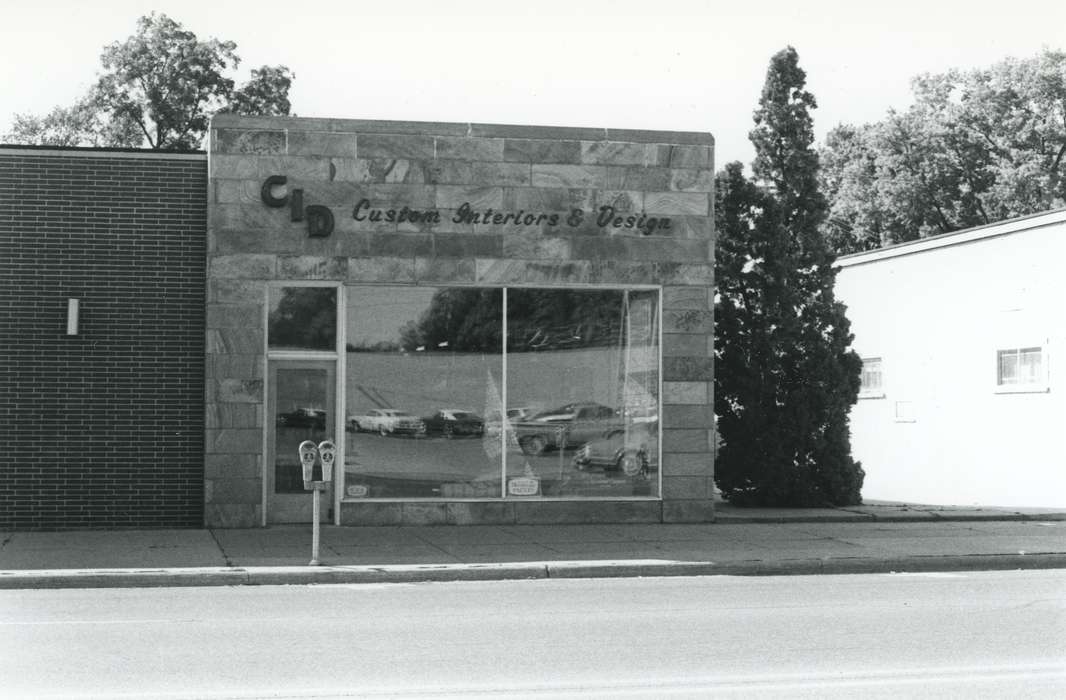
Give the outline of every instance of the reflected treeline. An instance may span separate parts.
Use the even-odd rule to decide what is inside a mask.
[[[287,287],[280,290],[280,299],[269,315],[269,342],[272,347],[323,350],[333,350],[336,342],[336,289],[329,287]]]

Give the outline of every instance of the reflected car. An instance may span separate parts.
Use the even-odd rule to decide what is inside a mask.
[[[275,424],[279,427],[294,428],[310,428],[320,430],[325,430],[326,426],[326,411],[321,409],[306,407],[302,407],[286,413],[279,413]]]
[[[456,436],[472,436],[479,437],[483,435],[485,427],[483,419],[479,416],[471,412],[459,409],[441,409],[431,416],[422,419],[425,426],[426,434],[438,434],[448,438]]]
[[[599,438],[588,441],[575,452],[573,459],[574,467],[579,470],[585,470],[591,467],[620,471],[627,476],[639,476],[646,479],[649,473],[657,469],[658,451],[658,424],[635,424],[628,430],[613,430]]]
[[[425,433],[425,424],[421,419],[405,411],[394,409],[372,409],[363,414],[348,416],[347,425],[348,430],[352,432],[376,432],[383,436],[400,434],[413,435],[420,435]]]
[[[507,422],[512,426],[517,422],[525,420],[534,414],[535,410],[531,407],[518,407],[506,409]],[[495,436],[499,435],[503,428],[498,412],[494,412],[491,416],[485,423],[485,433],[491,436]]]

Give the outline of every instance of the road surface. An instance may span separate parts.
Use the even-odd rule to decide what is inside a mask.
[[[266,587],[0,591],[0,697],[110,697],[224,698],[273,697],[552,697],[581,698],[738,697],[1066,697],[1066,570],[897,575],[666,578]]]

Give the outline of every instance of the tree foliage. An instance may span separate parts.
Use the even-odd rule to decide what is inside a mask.
[[[919,76],[912,83],[915,103],[905,111],[890,111],[883,121],[862,126],[842,125],[831,131],[822,150],[823,184],[831,202],[831,213],[823,231],[837,252],[853,252],[1066,206],[1066,52],[1047,51],[1027,60],[1009,59],[985,69]]]
[[[716,177],[716,338],[715,407],[723,445],[717,455],[715,480],[726,498],[739,505],[798,506],[859,504],[864,472],[851,456],[847,413],[857,399],[861,361],[849,347],[852,337],[844,306],[834,299],[835,258],[819,232],[828,207],[818,182],[819,158],[813,147],[811,110],[816,107],[815,97],[805,90],[805,75],[791,46],[772,58],[750,138],[756,149],[752,180],[745,177],[741,163],[731,163]]]
[[[57,107],[45,116],[15,115],[12,131],[4,138],[16,143],[71,146],[84,145],[94,146],[147,147],[155,149],[195,149],[201,146],[212,113],[229,110],[240,114],[287,115],[291,109],[288,94],[294,76],[285,66],[263,66],[251,72],[251,80],[238,88],[229,74],[240,64],[234,41],[202,40],[164,14],[153,13],[138,20],[136,34],[106,47],[101,56],[101,72],[86,96],[69,108]]]

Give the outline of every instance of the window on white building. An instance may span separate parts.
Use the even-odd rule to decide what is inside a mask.
[[[883,388],[882,365],[882,358],[863,358],[862,362],[861,381],[859,394],[859,398],[882,398],[885,396]]]
[[[996,390],[1003,393],[1047,391],[1047,361],[1045,349],[1041,346],[1029,346],[997,350]]]

